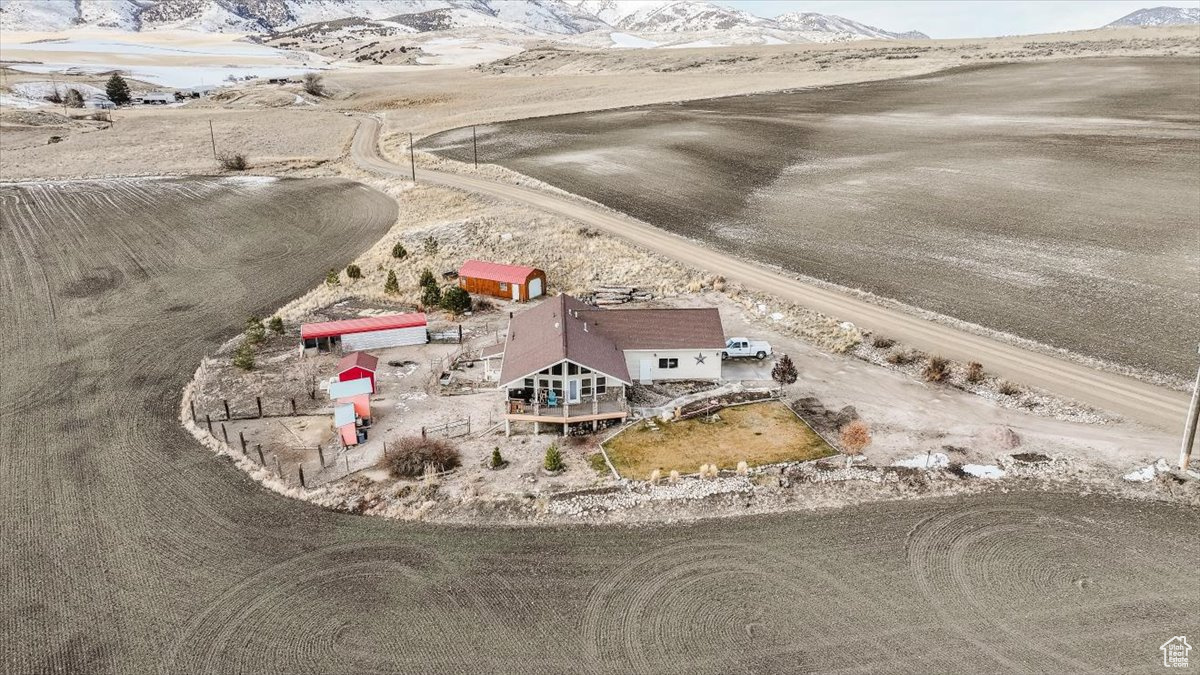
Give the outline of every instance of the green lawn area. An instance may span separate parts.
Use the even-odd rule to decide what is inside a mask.
[[[695,473],[701,464],[716,464],[723,469],[734,469],[739,461],[745,461],[751,466],[791,461],[811,460],[836,454],[834,450],[783,404],[778,401],[726,408],[718,413],[719,422],[708,422],[698,418],[675,422],[654,421],[658,429],[653,431],[646,422],[641,422],[619,434],[604,445],[605,449],[619,473],[624,477],[645,480],[656,467],[664,473],[675,470],[685,473]]]

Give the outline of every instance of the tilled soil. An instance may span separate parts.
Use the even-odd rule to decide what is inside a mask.
[[[966,321],[1128,366],[1187,377],[1194,371],[1197,333],[1195,271],[1200,264],[1200,61],[1190,58],[1110,58],[964,67],[912,78],[520,120],[478,127],[479,160],[506,166],[659,226],[786,269],[868,291]],[[465,162],[472,160],[471,128],[439,133],[422,142],[426,148]]]
[[[454,528],[395,522],[331,512],[271,494],[194,442],[177,423],[179,393],[200,359],[239,329],[248,313],[264,314],[322,279],[324,269],[346,263],[389,228],[397,212],[385,196],[344,181],[286,181],[255,185],[210,179],[0,185],[0,313],[5,317],[0,343],[0,672],[253,672],[770,672],[837,669],[938,672],[963,670],[1151,671],[1162,667],[1158,646],[1173,635],[1195,633],[1200,592],[1190,569],[1200,550],[1194,509],[1103,498],[1024,493],[874,505],[856,509],[648,528]]]

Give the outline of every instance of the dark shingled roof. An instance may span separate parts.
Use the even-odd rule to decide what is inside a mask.
[[[501,385],[508,384],[566,359],[627,383],[631,383],[623,352],[605,335],[585,325],[585,321],[575,317],[573,313],[588,311],[591,307],[570,296],[560,294],[514,316],[510,322],[500,380]]]
[[[503,386],[566,359],[627,383],[630,379],[623,350],[684,349],[722,349],[725,345],[724,329],[717,308],[643,309],[596,309],[564,293],[512,317],[505,346],[500,381]]]
[[[579,312],[579,318],[610,338],[620,350],[683,349],[723,349],[726,341],[719,311],[715,308],[647,308],[643,309],[590,309]]]

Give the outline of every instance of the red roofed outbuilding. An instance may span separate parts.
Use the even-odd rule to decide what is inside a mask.
[[[459,286],[470,293],[487,295],[524,302],[543,295],[546,291],[546,274],[535,267],[502,264],[476,260],[467,260],[459,269]]]
[[[339,361],[337,367],[337,374],[338,380],[343,382],[360,379],[369,379],[371,384],[371,393],[377,393],[376,373],[378,365],[378,358],[363,351],[357,351],[345,355]]]
[[[375,349],[428,343],[427,319],[423,313],[409,313],[351,319],[347,320],[302,324],[301,337],[305,349],[328,351],[340,346],[346,352],[368,349]]]

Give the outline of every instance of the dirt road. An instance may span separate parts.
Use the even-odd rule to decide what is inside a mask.
[[[712,673],[829,670],[940,672],[979,670],[1158,672],[1158,645],[1173,635],[1198,633],[1192,563],[1200,553],[1195,510],[1090,497],[1015,493],[657,528],[439,528],[336,513],[273,495],[194,441],[177,423],[180,391],[201,358],[238,331],[248,313],[262,314],[303,292],[380,237],[396,218],[393,200],[346,181],[289,181],[224,188],[208,179],[181,179],[148,186],[136,181],[0,186],[0,572],[0,672],[7,673],[673,672]]]
[[[1167,390],[1127,377],[1099,371],[1078,364],[966,332],[830,290],[811,285],[737,257],[723,253],[633,219],[556,194],[467,175],[418,169],[418,180],[520,202],[536,209],[556,213],[627,239],[657,253],[823,313],[877,331],[918,348],[964,362],[977,360],[985,365],[989,372],[1114,412],[1163,430],[1181,429],[1188,397],[1183,393]],[[398,167],[379,156],[377,142],[380,124],[373,118],[364,118],[352,145],[352,157],[361,167],[384,175],[400,177],[410,176],[407,167]]]

